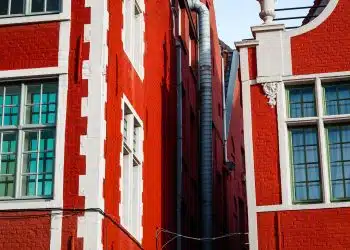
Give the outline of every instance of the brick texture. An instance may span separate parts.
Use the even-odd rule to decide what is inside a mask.
[[[8,213],[0,212],[0,250],[46,250],[50,249],[50,234],[51,218],[50,214],[41,212],[18,212]]]
[[[349,59],[350,53],[350,34],[348,31],[350,24],[350,14],[349,10],[350,6],[350,1],[346,0],[340,0],[336,8],[327,20],[315,29],[304,34],[291,38],[292,56],[292,62],[293,74],[297,75],[302,74],[322,73],[329,72],[350,71],[350,63]]]
[[[290,211],[278,212],[258,213],[258,224],[259,250],[277,250],[281,249],[286,250],[330,250],[328,249],[341,250],[350,249],[350,239],[349,235],[350,229],[350,208],[341,208],[337,209],[310,210]]]
[[[249,79],[252,80],[257,78],[257,63],[256,48],[254,47],[250,48],[248,48],[248,55],[249,73]]]
[[[261,85],[251,86],[252,117],[252,121],[254,158],[256,193],[256,201],[257,205],[266,205],[281,204],[280,174],[279,167],[278,133],[277,122],[277,115],[276,108],[272,108],[268,105],[268,101],[263,92]]]
[[[50,23],[34,24],[12,26],[8,26],[0,27],[0,70],[26,69],[30,68],[53,67],[58,65],[59,30],[59,23],[55,22]]]

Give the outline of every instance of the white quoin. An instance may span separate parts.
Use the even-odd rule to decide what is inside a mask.
[[[260,4],[261,8],[260,17],[264,22],[266,24],[272,23],[274,18],[275,18],[275,0],[258,0]]]

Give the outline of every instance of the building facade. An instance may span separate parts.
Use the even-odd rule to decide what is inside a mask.
[[[350,52],[350,38],[347,31],[350,26],[349,1],[342,0],[317,1],[300,27],[286,30],[284,25],[274,22],[275,12],[274,1],[261,0],[261,17],[265,23],[251,28],[255,39],[241,41],[236,44],[240,51],[243,104],[244,134],[246,153],[249,226],[249,237],[250,249],[349,249],[350,191],[348,156],[350,152],[348,145],[349,141],[349,105],[348,98],[350,94],[349,75],[350,65],[347,59]]]
[[[177,138],[177,46],[181,46],[182,130],[181,213],[181,234],[197,238],[201,237],[200,157],[199,146],[200,107],[197,14],[189,9],[187,1],[128,0],[120,1],[96,0],[5,0],[0,3],[0,101],[1,106],[0,147],[1,152],[0,183],[0,250],[28,249],[90,249],[159,249],[166,243],[168,249],[173,249],[179,241],[168,242],[177,229]],[[244,220],[237,217],[245,215],[244,166],[241,158],[244,154],[241,123],[235,127],[231,121],[228,137],[228,160],[236,162],[236,168],[231,170],[225,166],[223,127],[223,77],[221,52],[215,24],[215,14],[212,0],[202,1],[210,11],[211,29],[213,140],[212,170],[213,208],[213,236],[235,232],[234,236],[213,241],[213,248],[228,249],[229,241],[242,241],[235,236],[244,233]],[[200,249],[202,241],[183,239],[179,242],[184,249]],[[242,108],[233,103],[232,120],[241,121]],[[234,101],[239,104],[240,96],[236,88]]]

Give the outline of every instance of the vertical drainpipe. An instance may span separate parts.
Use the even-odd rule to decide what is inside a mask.
[[[182,117],[182,80],[182,46],[179,40],[180,31],[179,22],[179,12],[177,7],[178,1],[172,0],[171,6],[172,6],[174,33],[176,45],[176,75],[177,97],[177,120],[176,124],[177,128],[177,152],[176,175],[176,231],[179,236],[182,232],[182,195],[182,166],[183,150],[182,145],[183,141],[182,122],[183,124]],[[177,250],[182,250],[181,242],[182,238],[177,236]]]
[[[182,139],[183,135],[182,134],[182,85],[182,47],[180,42],[177,38],[176,43],[177,65],[177,202],[176,213],[177,221],[176,225],[177,229],[177,234],[181,234],[181,222],[182,218],[181,214],[182,206],[181,208],[182,198],[182,157],[183,159]],[[177,250],[181,250],[181,237],[177,237]]]
[[[212,177],[213,173],[212,164],[212,89],[212,72],[211,49],[210,18],[209,11],[206,5],[198,0],[188,0],[189,8],[197,13],[199,17],[199,69],[200,91],[201,106],[200,109],[200,153],[201,151],[200,164],[201,192],[201,221],[202,237],[207,238],[212,238],[212,198],[213,194],[212,192],[213,188]],[[203,241],[203,245],[201,249],[206,250],[212,250],[212,240]]]

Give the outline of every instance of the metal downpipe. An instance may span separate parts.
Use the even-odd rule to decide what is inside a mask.
[[[200,92],[201,103],[200,112],[200,153],[201,151],[200,164],[201,192],[201,205],[202,237],[207,238],[212,238],[212,189],[213,191],[212,177],[213,173],[212,168],[212,72],[211,49],[210,18],[209,11],[206,5],[198,0],[188,0],[189,8],[197,13],[199,17],[199,70]],[[202,250],[212,250],[212,241],[208,240],[203,242]]]

